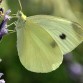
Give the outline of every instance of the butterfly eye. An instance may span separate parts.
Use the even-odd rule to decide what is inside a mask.
[[[66,36],[63,32],[59,37],[62,39],[66,39]]]

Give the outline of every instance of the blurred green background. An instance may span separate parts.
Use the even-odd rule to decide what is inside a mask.
[[[0,48],[0,58],[2,58],[2,62],[0,64],[0,72],[3,72],[4,74],[3,78],[5,79],[6,83],[76,83],[70,79],[66,70],[64,64],[63,64],[56,70],[50,73],[44,74],[39,74],[31,72],[25,69],[20,62],[19,59],[16,46],[16,41],[17,41],[16,37],[16,33],[11,33],[13,34],[9,34],[3,37],[3,40],[1,41]],[[72,21],[75,21],[79,23],[83,26],[83,0],[21,0],[22,5],[24,14],[26,14],[28,16],[40,14],[44,14],[56,16],[62,17],[68,19]],[[11,11],[12,14],[16,14],[19,9],[20,11],[20,7],[18,1],[18,0],[3,0],[2,7],[4,7],[5,10],[10,9],[11,9],[12,13]],[[79,63],[83,64],[83,44],[82,44],[79,46],[73,51],[74,57]],[[13,27],[12,25],[11,29]]]

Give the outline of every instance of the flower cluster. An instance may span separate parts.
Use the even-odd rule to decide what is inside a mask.
[[[12,10],[7,10],[5,14],[4,13],[4,18],[1,23],[0,26],[0,41],[4,35],[8,33],[7,25],[8,19],[9,21],[11,17],[9,15],[11,11]]]
[[[0,8],[0,17],[2,18],[3,16],[3,18],[0,24],[0,41],[4,35],[8,33],[7,24],[7,23],[10,19],[11,17],[9,15],[11,11],[12,10],[7,10],[4,14],[3,8]],[[5,83],[4,79],[1,79],[1,78],[3,75],[3,73],[0,73],[0,83]],[[0,0],[0,4],[2,1],[3,0]],[[0,63],[2,60],[3,59],[0,59]]]

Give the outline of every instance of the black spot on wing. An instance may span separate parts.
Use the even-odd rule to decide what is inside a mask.
[[[60,35],[59,36],[62,40],[65,39],[66,39],[66,35],[63,33]]]
[[[79,24],[75,22],[72,22],[72,27],[74,31],[74,32],[80,40],[81,37],[83,40],[83,27]]]
[[[51,45],[52,48],[55,48],[56,44],[55,40],[54,42],[53,40],[50,45]]]

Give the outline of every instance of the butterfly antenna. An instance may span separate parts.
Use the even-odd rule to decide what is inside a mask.
[[[22,5],[20,0],[18,0],[20,6],[21,12],[22,10]]]

